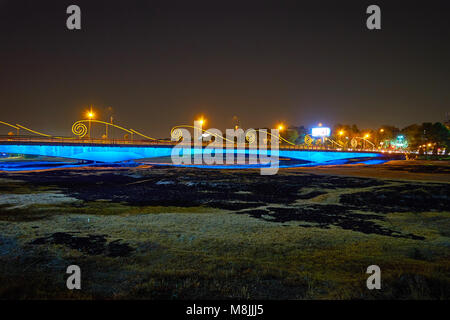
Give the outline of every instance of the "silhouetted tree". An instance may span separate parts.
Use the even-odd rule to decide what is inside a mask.
[[[286,133],[286,135],[285,139],[291,142],[296,144],[299,137],[299,135],[297,129],[288,129]]]
[[[402,129],[401,132],[405,137],[405,138],[408,142],[408,145],[410,149],[418,149],[420,145],[424,144],[423,143],[422,138],[422,126],[417,124],[412,124]]]

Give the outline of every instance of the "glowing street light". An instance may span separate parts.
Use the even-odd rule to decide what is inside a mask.
[[[339,130],[339,134],[341,137],[344,133],[344,131],[342,129],[340,132]]]
[[[193,121],[198,123],[196,124],[200,124],[198,125],[203,126],[206,122],[206,120],[202,114],[198,116],[198,118]]]
[[[91,121],[95,116],[95,115],[92,109],[92,105],[90,109],[87,113],[87,116],[89,120],[89,132],[88,136],[89,134],[89,139],[91,139]]]
[[[366,149],[366,141],[370,142],[372,145],[374,144],[367,139],[370,137],[370,134],[366,133],[363,138],[364,144],[364,149]]]
[[[203,131],[203,125],[205,124],[206,120],[202,117],[194,121],[194,130],[195,130],[199,129],[200,131],[200,135],[202,135]],[[200,139],[202,139],[201,137]]]
[[[285,130],[284,129],[284,126],[281,124],[278,125],[278,130],[281,131]]]

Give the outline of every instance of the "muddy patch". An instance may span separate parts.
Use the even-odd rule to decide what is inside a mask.
[[[338,205],[309,205],[307,206],[293,208],[273,207],[269,207],[265,210],[247,210],[239,212],[239,214],[247,214],[255,218],[261,219],[270,222],[280,223],[291,222],[300,222],[300,226],[307,227],[315,227],[327,229],[332,226],[336,226],[346,230],[350,230],[367,234],[375,234],[393,237],[408,238],[416,240],[424,240],[424,237],[411,234],[402,234],[396,231],[388,229],[377,224],[375,220],[384,220],[383,216],[375,214],[362,214],[356,213],[345,207]]]
[[[105,235],[98,235],[76,236],[69,233],[57,232],[47,237],[37,238],[29,244],[34,245],[42,245],[46,244],[63,245],[75,250],[80,251],[89,255],[105,255],[111,257],[125,257],[135,250],[126,243],[121,243],[121,239],[115,240],[108,243]]]
[[[296,200],[312,198],[320,194],[322,189],[355,188],[362,188],[385,185],[385,182],[374,179],[347,177],[326,177],[309,174],[280,174],[272,176],[261,176],[258,170],[253,171],[225,170],[207,170],[183,168],[183,174],[177,169],[169,168],[157,170],[153,168],[149,170],[141,170],[133,173],[107,170],[103,171],[85,170],[78,172],[74,170],[62,170],[55,172],[35,172],[31,174],[15,174],[14,178],[24,180],[30,184],[42,187],[49,186],[60,190],[69,197],[85,201],[108,200],[112,202],[124,202],[129,205],[172,206],[195,206],[204,205],[210,202],[217,203],[219,207],[230,206],[225,202],[246,202],[258,204],[265,203],[283,204],[287,205],[295,203]],[[302,190],[319,189],[313,193],[307,194]]]
[[[448,184],[432,184],[424,185],[405,184],[401,185],[381,188],[375,188],[368,192],[360,192],[348,194],[344,194],[340,196],[340,203],[355,206],[368,211],[383,213],[396,212],[413,212],[436,211],[448,211],[450,207],[450,189]]]
[[[401,166],[392,166],[387,168],[390,170],[399,171],[403,171],[415,173],[423,173],[444,174],[449,174],[450,172],[450,166],[436,165],[403,165]]]

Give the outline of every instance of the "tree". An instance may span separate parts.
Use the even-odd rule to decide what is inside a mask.
[[[296,144],[297,142],[298,137],[299,139],[299,134],[297,130],[295,129],[288,129],[286,133],[286,140],[291,141],[289,142]]]
[[[438,148],[446,148],[447,152],[450,145],[450,132],[445,125],[439,122],[433,123],[435,124],[429,123],[422,123],[423,135],[425,142],[434,144]]]
[[[305,136],[309,133],[306,127],[302,125],[297,127],[293,126],[290,126],[287,131],[286,134],[286,139],[291,142],[297,144],[303,144],[304,142]],[[296,131],[294,132],[289,132],[291,131]]]
[[[422,138],[422,126],[417,124],[412,124],[402,129],[401,132],[405,137],[405,138],[408,142],[408,147],[412,150],[418,149],[423,143]]]

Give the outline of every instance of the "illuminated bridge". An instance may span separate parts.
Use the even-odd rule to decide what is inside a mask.
[[[6,139],[0,139],[0,153],[34,155],[65,158],[99,162],[117,162],[131,160],[148,159],[160,157],[170,157],[175,143],[163,143],[131,141],[124,143],[108,143],[100,140],[91,142],[75,141],[68,142],[64,141],[51,141],[51,139],[37,141],[13,139],[10,138]],[[380,152],[356,151],[318,150],[313,150],[290,146],[280,146],[279,153],[280,158],[296,159],[313,163],[324,163],[332,161],[350,159],[365,159],[385,157],[387,156]],[[225,149],[215,149],[215,153],[227,153],[231,152],[237,154],[242,153],[247,154],[252,153],[260,154],[259,149],[231,149],[229,150]],[[186,151],[192,154],[204,152],[205,148],[187,146]],[[270,156],[271,152],[269,148],[266,153]]]
[[[76,137],[58,137],[35,131],[19,124],[15,125],[0,121],[1,124],[17,130],[17,136],[12,131],[6,136],[0,136],[0,153],[13,154],[33,155],[51,157],[64,158],[107,163],[166,157],[171,157],[175,145],[184,140],[183,128],[200,129],[196,126],[182,125],[173,127],[171,131],[171,140],[165,140],[152,138],[132,129],[127,129],[111,123],[90,119],[76,121],[72,127],[72,132]],[[298,160],[312,164],[323,164],[346,160],[359,160],[381,158],[386,159],[387,155],[376,151],[344,151],[340,149],[320,149],[296,145],[280,136],[267,133],[271,139],[277,139],[280,144],[279,153],[279,159]],[[124,131],[129,138],[122,140],[106,139],[93,139],[90,135],[91,124],[98,124]],[[233,149],[219,148],[213,148],[215,154],[223,154],[228,153],[264,156],[271,156],[271,150],[246,148],[239,147]],[[191,155],[200,153],[204,154],[211,153],[212,148],[196,147],[189,143],[178,149],[178,155]],[[245,134],[246,146],[258,140],[259,131],[252,129],[248,129]],[[200,127],[202,133],[210,135],[217,139],[235,144],[235,142],[216,133],[205,130]],[[19,130],[25,130],[34,136],[19,136]],[[340,148],[341,146],[333,140],[328,139]],[[136,136],[147,139],[145,140],[136,140]],[[388,155],[389,159],[400,155]]]

